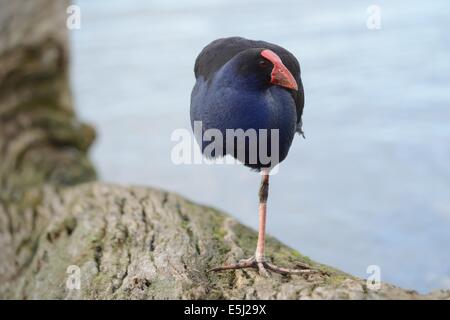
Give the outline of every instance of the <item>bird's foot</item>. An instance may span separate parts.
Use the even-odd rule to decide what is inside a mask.
[[[306,265],[299,263],[297,265],[300,269],[291,269],[277,266],[273,264],[266,261],[265,258],[258,258],[252,257],[248,259],[241,260],[237,263],[218,267],[210,269],[208,272],[213,271],[217,271],[232,270],[238,269],[251,268],[258,269],[260,275],[266,277],[270,275],[269,271],[285,275],[290,274],[306,274],[316,272],[313,270],[309,269]]]

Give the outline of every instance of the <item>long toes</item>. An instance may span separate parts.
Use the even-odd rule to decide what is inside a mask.
[[[264,277],[270,277],[270,271],[281,274],[307,274],[317,272],[321,272],[317,270],[306,269],[307,265],[298,265],[299,269],[292,269],[280,267],[261,259],[257,259],[254,257],[250,257],[252,258],[240,260],[238,263],[216,267],[207,271],[209,272],[213,271],[215,272],[220,271],[241,269],[248,268],[254,268],[258,269],[260,275]]]
[[[280,267],[277,266],[270,263],[266,263],[268,269],[274,272],[282,274],[304,274],[313,272],[312,270],[308,269],[291,269]]]
[[[252,258],[241,260],[238,263],[221,266],[210,269],[208,272],[214,271],[214,272],[218,271],[231,270],[241,269],[248,268],[256,268],[256,263],[253,257]]]

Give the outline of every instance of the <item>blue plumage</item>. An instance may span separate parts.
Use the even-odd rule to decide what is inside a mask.
[[[279,145],[278,162],[283,161],[287,155],[297,128],[298,121],[297,117],[296,102],[292,95],[292,91],[279,85],[270,84],[270,72],[274,66],[253,67],[254,63],[259,61],[261,52],[264,48],[245,50],[235,55],[213,73],[208,73],[208,78],[199,74],[191,96],[191,123],[194,128],[194,121],[201,121],[203,132],[208,129],[217,129],[223,134],[223,141],[213,141],[212,144],[219,143],[223,148],[223,154],[228,153],[237,158],[236,148],[231,152],[227,148],[226,129],[258,130],[267,129],[269,133],[269,138],[266,144],[267,150],[271,150],[272,142],[270,138],[270,130],[279,129]],[[261,162],[260,156],[255,154],[257,161],[251,164],[248,144],[246,144],[245,159],[239,159],[246,165],[254,169],[260,169],[264,167],[272,167],[278,163],[265,164]],[[204,137],[196,135],[197,142],[202,146],[202,152],[212,141],[205,141]],[[258,146],[263,143],[258,134]]]

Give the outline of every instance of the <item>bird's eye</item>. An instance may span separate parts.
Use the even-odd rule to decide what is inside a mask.
[[[259,60],[258,63],[260,67],[266,67],[267,65],[267,61],[265,60]]]

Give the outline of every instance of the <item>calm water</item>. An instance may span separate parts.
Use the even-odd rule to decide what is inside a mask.
[[[257,195],[259,176],[241,166],[173,165],[170,159],[172,131],[177,128],[189,128],[189,95],[194,82],[193,67],[195,56],[210,41],[219,37],[237,35],[275,42],[291,50],[300,60],[306,94],[304,124],[307,140],[296,137],[287,159],[272,180],[269,201],[268,232],[312,258],[365,278],[367,265],[377,264],[381,267],[382,280],[424,292],[436,288],[450,288],[450,32],[450,9],[448,1],[377,1],[382,10],[381,30],[375,31],[366,29],[366,9],[371,2],[354,0],[339,4],[335,1],[216,1],[104,1],[78,0],[82,10],[82,28],[72,33],[74,93],[80,115],[97,126],[99,137],[91,154],[103,180],[128,184],[151,185],[178,192],[194,200],[226,210],[248,226],[257,227]]]

